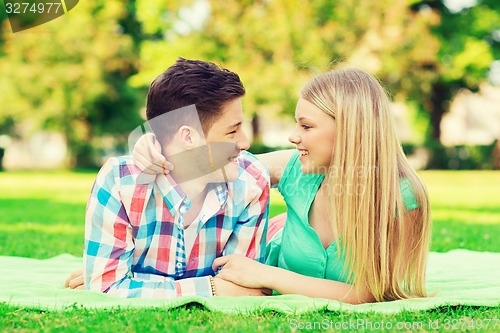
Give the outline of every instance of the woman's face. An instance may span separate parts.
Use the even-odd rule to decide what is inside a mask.
[[[295,112],[296,126],[289,138],[290,143],[295,144],[300,154],[300,160],[302,164],[302,173],[326,174],[332,158],[335,134],[335,122],[334,118],[323,112],[313,104],[303,98],[299,98]]]

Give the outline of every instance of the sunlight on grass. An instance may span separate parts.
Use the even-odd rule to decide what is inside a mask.
[[[456,208],[470,208],[485,207],[496,209],[500,214],[500,171],[439,171],[420,171],[419,174],[427,185],[433,207],[446,206]],[[500,219],[496,222],[500,223]]]
[[[281,213],[286,212],[286,205],[283,198],[277,189],[271,189],[270,194],[270,200],[271,204],[270,211],[270,218],[271,218]]]
[[[2,198],[15,199],[45,199],[50,198],[50,200],[63,203],[77,203],[86,202],[93,184],[97,171],[94,173],[48,172],[35,173],[28,172],[0,173],[0,201]]]
[[[28,222],[23,222],[12,225],[2,225],[0,230],[3,232],[13,233],[26,232],[30,231],[33,232],[38,232],[47,234],[68,235],[82,235],[84,231],[84,224],[79,225],[61,224],[44,225],[36,223]]]
[[[451,209],[434,209],[432,214],[433,220],[438,221],[442,221],[457,222],[469,224],[500,224],[500,211],[493,214],[490,212],[485,212],[483,213],[479,211],[469,210],[464,211],[462,210],[456,210],[449,208]]]

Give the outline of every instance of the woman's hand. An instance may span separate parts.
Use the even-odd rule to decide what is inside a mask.
[[[215,289],[218,296],[267,296],[271,294],[271,291],[266,289],[250,288],[244,287],[223,279],[216,276],[214,277]]]
[[[83,273],[83,269],[79,269],[71,273],[71,274],[66,280],[64,286],[66,288],[74,289],[85,290]]]
[[[220,257],[214,260],[212,267],[216,273],[219,266],[223,268],[218,272],[217,277],[224,280],[229,281],[244,287],[251,288],[256,288],[260,289],[265,288],[271,288],[266,284],[267,278],[271,273],[272,267],[265,265],[241,255],[231,254],[231,255]]]
[[[153,175],[160,174],[167,174],[174,169],[174,165],[166,160],[162,153],[162,148],[160,144],[153,133],[147,133],[139,138],[134,147],[133,154],[133,161],[144,173]]]

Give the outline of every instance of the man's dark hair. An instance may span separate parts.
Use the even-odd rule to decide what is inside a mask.
[[[210,62],[180,58],[175,63],[153,81],[148,92],[146,116],[152,125],[152,119],[174,110],[194,104],[196,108],[205,135],[221,114],[222,108],[229,102],[244,95],[245,90],[241,81],[237,74]],[[183,125],[189,125],[189,119],[177,119],[167,127],[174,131]],[[160,130],[156,126],[151,126],[159,139],[174,133],[165,133],[165,129],[161,129],[163,135],[159,135]]]

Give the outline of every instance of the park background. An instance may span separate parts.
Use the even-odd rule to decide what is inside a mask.
[[[379,0],[317,0],[309,1],[287,0],[235,1],[98,0],[81,2],[64,16],[34,28],[13,34],[4,9],[0,4],[0,165],[4,171],[0,172],[0,254],[45,259],[65,252],[81,257],[85,203],[98,167],[110,156],[128,153],[127,139],[130,132],[145,121],[145,99],[150,82],[179,57],[213,61],[238,73],[248,91],[243,104],[247,131],[252,139],[251,151],[258,153],[289,146],[287,137],[294,124],[293,116],[298,93],[306,81],[340,63],[363,68],[380,79],[391,95],[395,120],[406,153],[428,186],[431,198],[434,224],[431,250],[443,252],[458,248],[499,252],[500,214],[500,2],[496,0]],[[223,315],[188,306],[170,312],[161,309],[109,311],[74,308],[62,313],[20,308],[0,302],[0,326],[7,330],[56,330],[89,331],[104,327],[108,330],[182,331],[241,330],[289,330],[290,317],[273,313],[255,313],[251,317]],[[364,318],[372,320],[408,321],[453,318],[487,318],[500,316],[500,309],[451,306],[432,311],[392,315],[339,313],[308,313],[301,320]],[[280,197],[274,192],[271,215],[286,210]],[[191,318],[184,322],[177,318]]]

